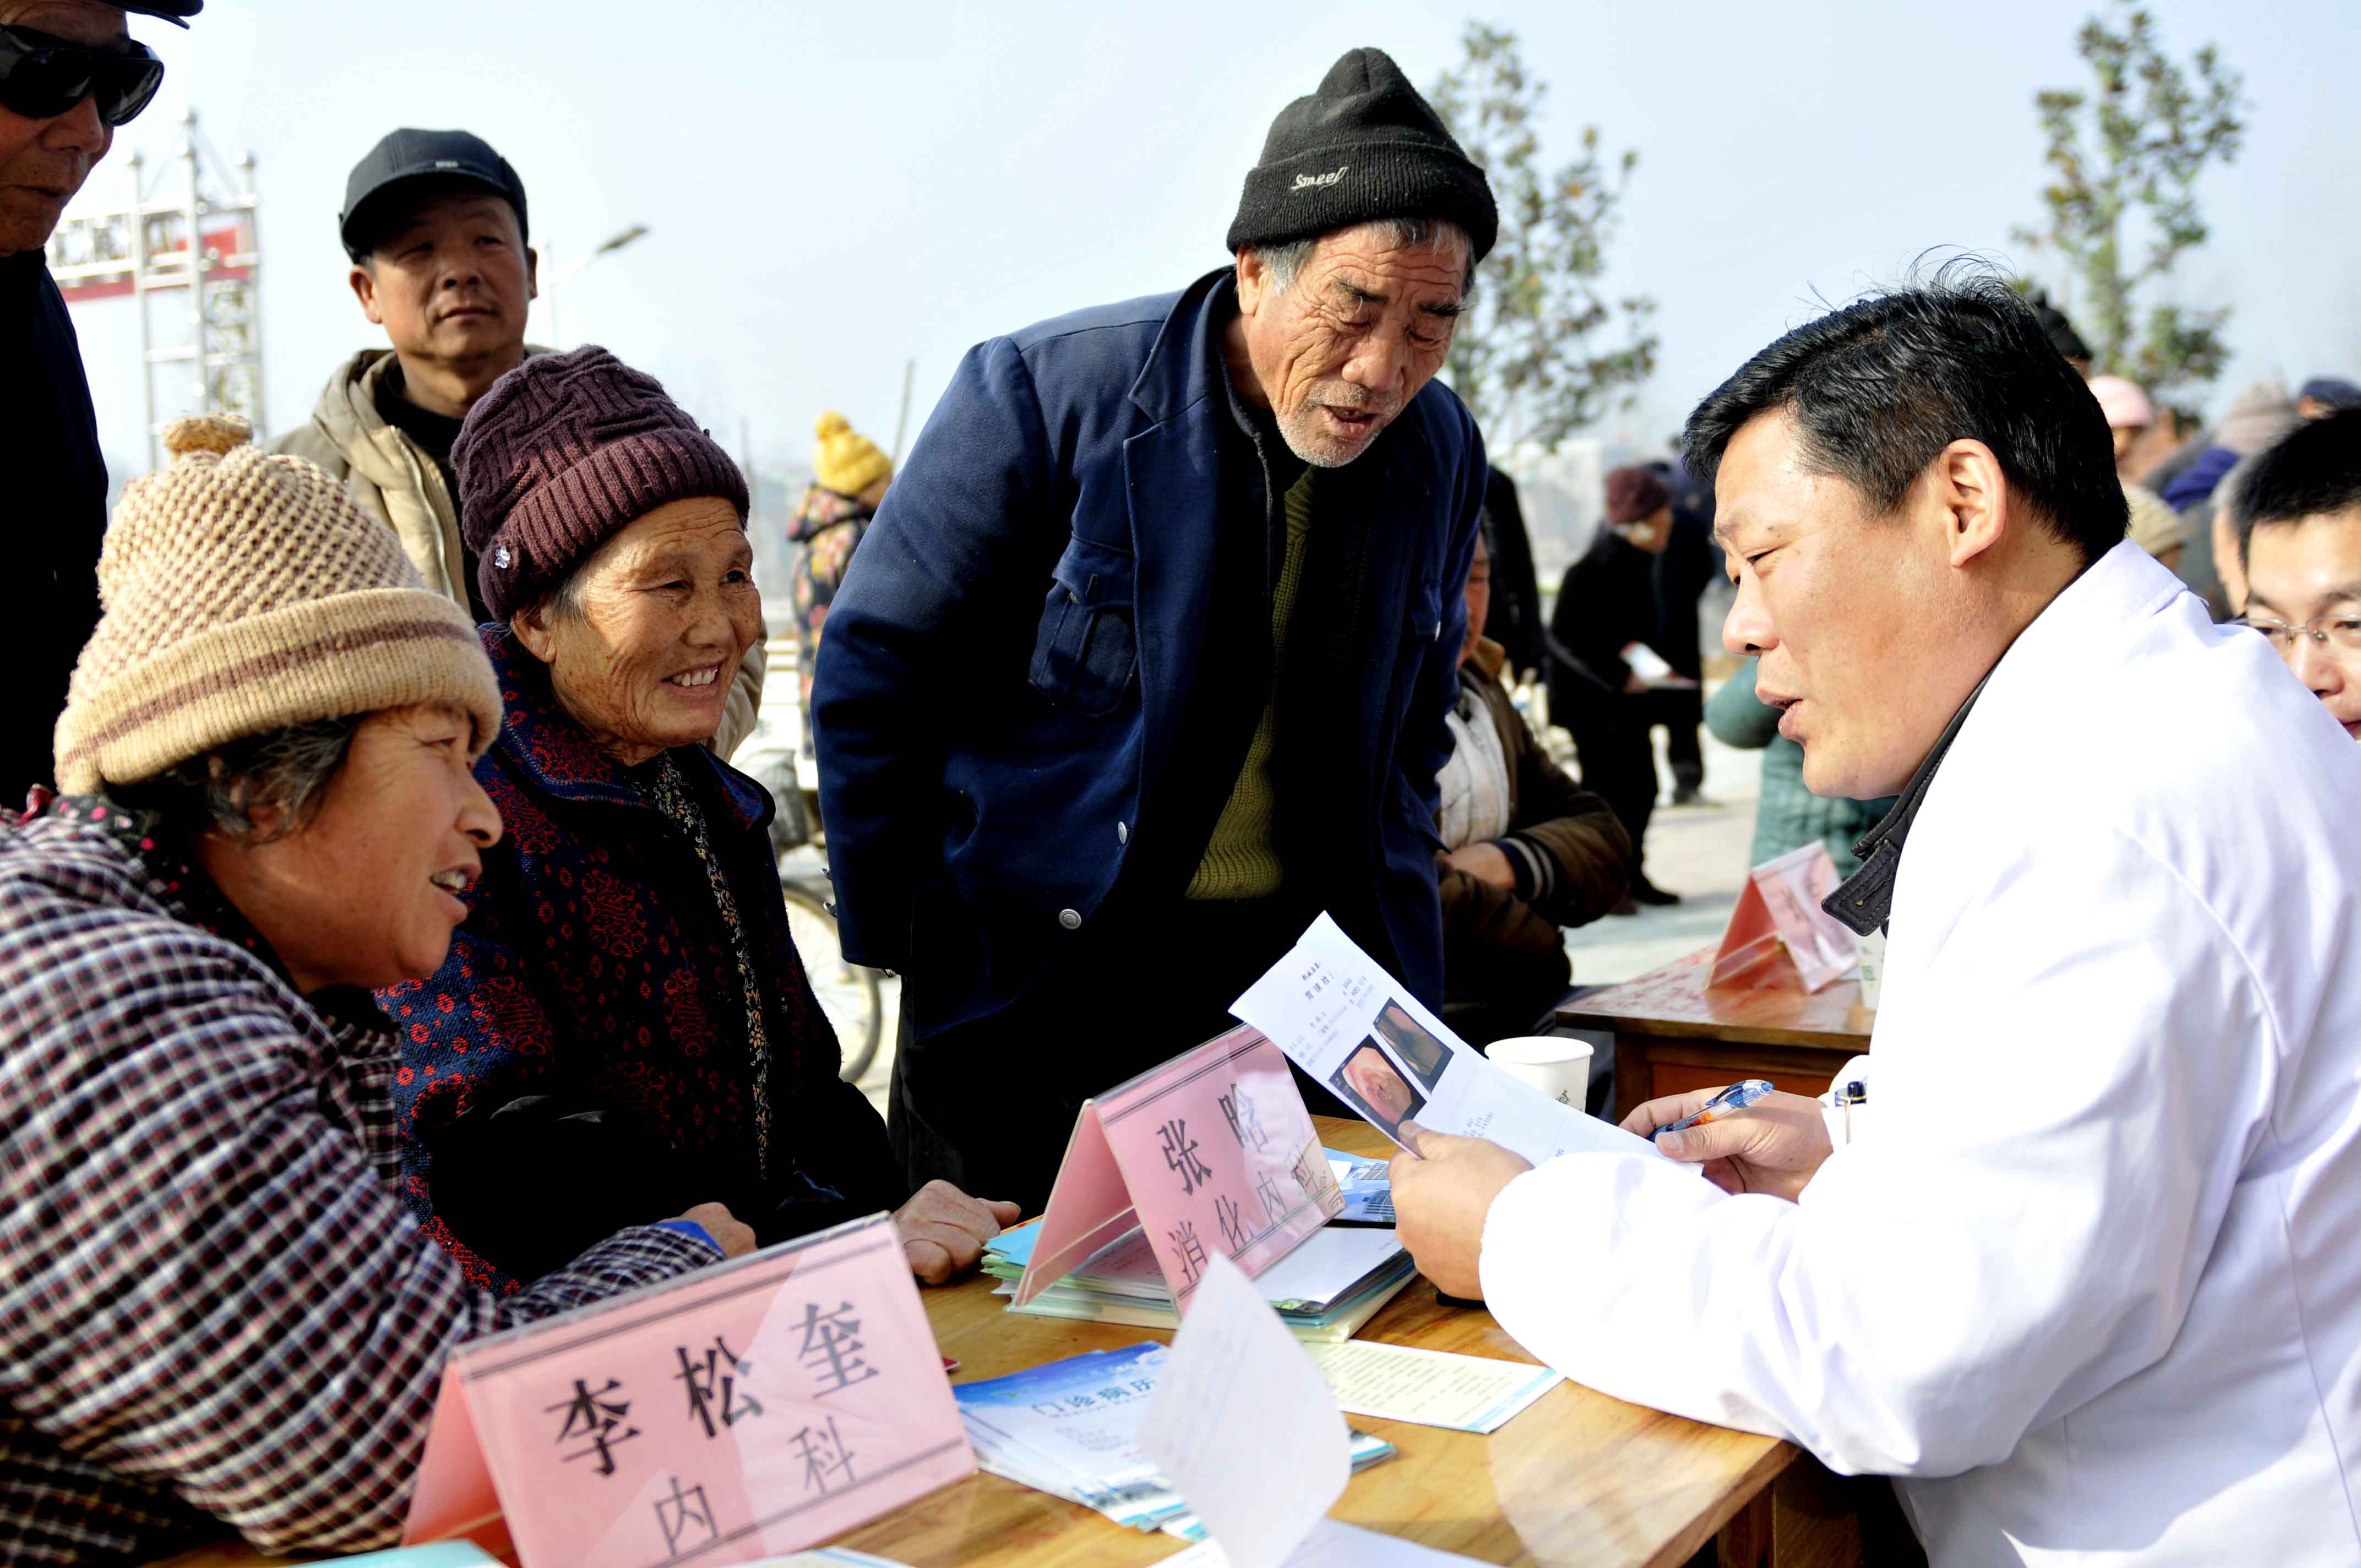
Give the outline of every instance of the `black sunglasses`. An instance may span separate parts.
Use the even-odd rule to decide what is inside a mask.
[[[128,39],[121,48],[94,49],[27,29],[0,27],[0,107],[27,119],[49,119],[68,112],[92,97],[99,117],[111,127],[126,124],[149,104],[163,78],[163,62],[145,46]]]

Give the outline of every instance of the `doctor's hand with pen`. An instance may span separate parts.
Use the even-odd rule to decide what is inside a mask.
[[[1773,1090],[1760,1080],[1651,1100],[1636,1108],[1620,1124],[1626,1131],[1653,1140],[1658,1151],[1674,1159],[1702,1165],[1706,1178],[1731,1193],[1763,1193],[1794,1201],[1833,1150],[1818,1101]]]

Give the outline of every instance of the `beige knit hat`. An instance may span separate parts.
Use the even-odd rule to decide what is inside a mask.
[[[497,734],[502,715],[499,685],[466,611],[426,587],[390,529],[359,512],[333,478],[308,461],[255,450],[244,419],[214,413],[174,422],[162,435],[172,460],[160,471],[126,484],[97,565],[104,616],[73,670],[67,706],[55,729],[56,777],[68,794],[141,781],[234,740],[302,723],[423,703],[447,704],[475,716],[478,751]]]
[[[2169,504],[2148,488],[2126,482],[2123,485],[2129,516],[2128,539],[2153,557],[2185,543],[2180,520]]]

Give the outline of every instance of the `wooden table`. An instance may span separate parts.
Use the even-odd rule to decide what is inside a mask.
[[[1850,1057],[1868,1052],[1873,1013],[1862,1006],[1857,980],[1838,981],[1817,993],[1805,992],[1793,966],[1784,961],[1762,964],[1731,984],[1708,989],[1705,983],[1716,949],[1708,947],[1627,982],[1587,993],[1557,1011],[1560,1026],[1612,1033],[1615,1047],[1617,1119],[1649,1099],[1752,1078],[1768,1079],[1779,1089],[1817,1098]]]
[[[1566,1382],[1489,1437],[1353,1416],[1352,1424],[1389,1439],[1400,1453],[1354,1477],[1333,1517],[1495,1563],[1573,1568],[1679,1568],[1709,1543],[1725,1567],[1830,1568],[1864,1562],[1855,1506],[1881,1499],[1831,1475],[1793,1445],[1634,1407]],[[1138,1533],[1044,1494],[982,1473],[832,1542],[926,1568],[1116,1568],[1159,1562],[1181,1548],[1171,1537]],[[928,1313],[944,1354],[961,1361],[954,1380],[994,1377],[1075,1354],[1137,1343],[1155,1332],[1008,1314],[985,1278],[927,1293]],[[1533,1362],[1481,1309],[1447,1309],[1420,1277],[1365,1327],[1360,1337],[1512,1361]],[[254,1568],[275,1562],[235,1546],[215,1546],[177,1557],[165,1568]],[[1386,1141],[1366,1124],[1320,1119],[1323,1141],[1352,1153],[1384,1153]]]

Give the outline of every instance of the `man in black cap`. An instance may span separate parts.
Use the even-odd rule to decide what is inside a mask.
[[[531,352],[524,336],[537,275],[525,188],[510,162],[469,131],[402,128],[388,134],[352,169],[340,221],[340,237],[351,262],[348,281],[368,321],[383,328],[392,347],[362,349],[331,376],[308,422],[279,438],[273,449],[310,459],[340,479],[361,509],[392,527],[428,585],[489,620],[476,585],[476,560],[463,539],[449,452],[468,410]],[[724,756],[753,728],[764,663],[759,641],[741,667],[713,747]]]
[[[0,814],[22,806],[29,786],[50,783],[53,726],[64,704],[70,673],[100,615],[95,569],[105,522],[106,475],[76,334],[46,263],[46,246],[66,205],[111,147],[114,131],[145,109],[161,82],[162,62],[126,33],[126,12],[136,11],[185,25],[203,0],[0,0],[0,484],[6,487],[12,587],[31,615],[16,620],[6,698],[0,700]]]
[[[1434,822],[1466,611],[1462,590],[1488,473],[1478,432],[1459,400],[1434,379],[1498,219],[1487,181],[1391,60],[1368,48],[1349,52],[1275,121],[1226,237],[1231,261],[1179,292],[1087,311],[995,339],[970,352],[900,473],[832,607],[813,695],[823,804],[846,956],[906,977],[890,1126],[909,1174],[977,1183],[1039,1208],[1082,1099],[1224,1029],[1229,1004],[1324,908],[1430,1006],[1442,1000]]]

